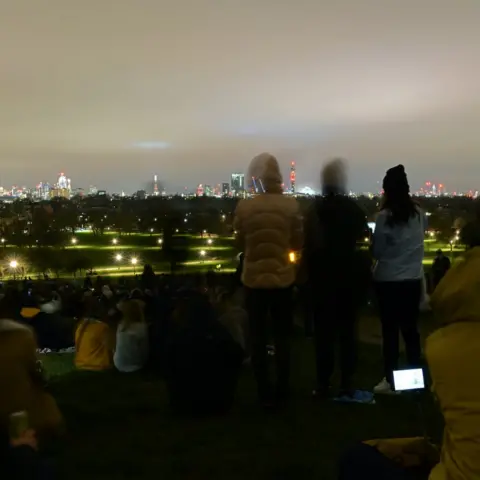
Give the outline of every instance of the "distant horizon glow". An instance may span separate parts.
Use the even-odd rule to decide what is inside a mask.
[[[134,148],[137,148],[149,150],[161,150],[166,149],[171,147],[170,143],[159,141],[141,141],[139,142],[135,142],[133,145]]]

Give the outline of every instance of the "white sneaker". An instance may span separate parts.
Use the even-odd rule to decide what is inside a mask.
[[[386,378],[384,377],[374,388],[373,390],[375,394],[393,394],[396,392],[392,389],[392,385],[388,382]]]

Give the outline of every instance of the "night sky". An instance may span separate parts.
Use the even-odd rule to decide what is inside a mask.
[[[168,189],[228,181],[231,171],[245,171],[252,156],[266,150],[277,156],[287,172],[288,161],[297,160],[297,184],[316,187],[321,164],[328,157],[340,155],[349,160],[351,187],[356,190],[373,190],[389,166],[404,162],[413,188],[428,180],[445,183],[448,190],[480,188],[480,0],[21,0],[0,0],[0,183],[34,185],[40,181],[54,182],[60,170],[72,178],[72,187],[96,187],[129,192],[145,186],[155,172]]]

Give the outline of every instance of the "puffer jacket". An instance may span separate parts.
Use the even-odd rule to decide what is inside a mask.
[[[295,198],[283,195],[282,184],[282,178],[277,160],[271,154],[262,154],[253,159],[250,170],[249,179],[255,178],[256,184],[261,186],[262,192],[254,197],[240,201],[237,207],[235,219],[235,229],[237,233],[237,241],[239,248],[245,253],[242,275],[242,283],[249,288],[267,289],[286,288],[294,283],[296,275],[296,265],[290,261],[290,253],[301,249],[303,241],[303,227],[298,205]]]
[[[440,282],[431,298],[431,306],[437,320],[441,321],[442,327],[427,339],[426,355],[433,382],[433,389],[438,399],[445,422],[444,435],[440,462],[431,473],[430,480],[468,480],[480,478],[480,458],[478,446],[480,442],[480,350],[478,345],[480,336],[480,246],[468,251],[464,260],[452,268]]]

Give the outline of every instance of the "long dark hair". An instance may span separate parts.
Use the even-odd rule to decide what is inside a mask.
[[[389,195],[385,194],[382,210],[388,210],[390,213],[387,220],[387,224],[391,226],[405,224],[412,218],[419,215],[419,208],[417,203],[413,201],[413,200],[409,194],[405,196]]]
[[[410,189],[405,171],[403,165],[399,165],[388,170],[383,181],[384,197],[382,210],[388,210],[390,214],[387,220],[387,224],[391,226],[405,224],[412,218],[419,215],[419,210],[418,206],[413,200],[410,195]]]

